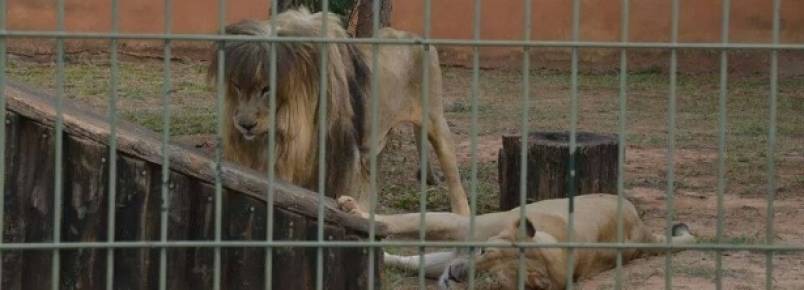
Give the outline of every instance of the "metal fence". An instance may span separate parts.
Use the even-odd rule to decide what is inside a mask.
[[[56,125],[56,168],[62,168],[63,152],[62,147],[63,117],[61,113],[65,96],[65,40],[78,39],[110,40],[111,85],[108,116],[112,133],[109,142],[109,176],[116,176],[116,137],[118,85],[118,42],[122,40],[164,40],[164,71],[162,131],[163,149],[169,141],[171,116],[169,108],[172,90],[170,61],[172,41],[212,41],[220,43],[232,41],[299,42],[316,43],[322,49],[331,43],[359,43],[372,45],[373,72],[377,72],[378,46],[387,44],[421,46],[426,50],[432,45],[460,45],[473,46],[471,100],[471,167],[469,193],[472,215],[470,221],[470,237],[474,231],[477,202],[477,152],[480,46],[522,47],[522,98],[521,127],[522,143],[527,144],[530,95],[530,49],[548,47],[567,48],[571,50],[571,82],[570,165],[574,169],[578,118],[578,96],[579,50],[583,48],[604,48],[619,49],[619,172],[617,193],[620,199],[616,243],[575,243],[571,235],[568,241],[551,244],[524,242],[510,244],[470,241],[426,242],[423,228],[427,206],[425,197],[427,145],[422,152],[420,205],[422,228],[419,241],[375,241],[376,232],[373,226],[377,199],[373,196],[370,217],[372,223],[368,241],[326,241],[323,228],[324,206],[319,203],[318,241],[277,241],[273,239],[272,206],[273,185],[268,186],[267,228],[265,241],[226,241],[221,239],[221,182],[219,173],[215,181],[215,239],[211,241],[168,241],[169,155],[163,153],[161,196],[164,209],[161,213],[160,241],[150,242],[115,242],[115,178],[109,178],[108,242],[61,242],[62,170],[55,170],[53,241],[41,243],[0,243],[0,252],[16,250],[37,250],[52,251],[52,280],[58,282],[60,273],[60,249],[107,249],[107,289],[114,289],[114,249],[149,248],[159,249],[159,289],[166,289],[167,266],[166,249],[180,247],[214,248],[214,289],[221,289],[221,248],[238,247],[262,247],[266,248],[265,287],[271,290],[272,252],[273,247],[311,247],[317,249],[316,287],[323,290],[323,249],[327,247],[386,247],[390,246],[418,248],[423,256],[425,247],[514,247],[520,250],[518,284],[524,290],[524,250],[530,248],[565,248],[570,250],[588,248],[618,250],[615,288],[622,288],[622,250],[634,248],[671,250],[682,249],[717,252],[715,287],[722,289],[722,250],[749,250],[765,252],[766,258],[766,289],[773,289],[773,253],[780,251],[804,251],[804,245],[776,245],[773,241],[774,234],[773,223],[776,180],[774,153],[777,135],[778,55],[780,50],[804,50],[804,44],[783,44],[779,42],[781,0],[772,0],[773,16],[772,43],[730,43],[729,38],[730,0],[722,0],[721,41],[716,43],[686,43],[678,41],[679,13],[679,0],[672,0],[672,26],[670,42],[629,42],[629,0],[622,0],[620,42],[596,42],[582,41],[579,36],[581,0],[573,0],[571,41],[531,41],[531,0],[524,0],[524,34],[520,40],[484,40],[480,38],[480,0],[474,0],[473,38],[464,40],[430,38],[431,17],[430,0],[425,0],[423,20],[424,33],[417,39],[335,39],[323,37],[256,37],[224,35],[226,0],[220,0],[218,7],[219,34],[174,34],[171,29],[172,17],[172,0],[165,0],[165,25],[163,34],[141,34],[119,33],[118,0],[112,0],[112,31],[108,33],[65,32],[64,19],[64,0],[57,0],[57,31],[22,31],[6,30],[6,0],[0,2],[0,55],[5,56],[8,42],[20,38],[56,39],[56,89],[59,114]],[[717,223],[716,242],[686,245],[671,245],[669,241],[674,205],[674,160],[676,125],[677,53],[678,49],[714,49],[720,51],[720,76],[717,184]],[[635,244],[623,242],[622,208],[627,101],[628,67],[628,50],[648,48],[670,50],[667,128],[668,136],[666,207],[668,244]],[[723,244],[724,192],[725,187],[726,103],[728,92],[727,72],[729,51],[738,49],[766,51],[770,56],[770,78],[767,157],[767,219],[765,244],[735,245]],[[370,105],[371,134],[370,189],[378,193],[377,166],[378,82],[376,76],[371,83],[372,92]],[[223,78],[218,78],[217,101],[217,144],[215,156],[220,174],[223,102],[225,93]],[[319,121],[327,122],[326,70],[321,69]],[[522,145],[521,162],[520,202],[525,205],[526,148]],[[325,199],[325,163],[319,161],[319,199]],[[665,257],[665,288],[672,289],[671,255]],[[0,91],[5,90],[5,57],[0,57]],[[223,45],[218,46],[218,75],[223,76],[224,60]],[[375,35],[379,27],[379,4],[374,0],[373,29]],[[567,278],[568,289],[573,287],[573,263],[571,254]],[[374,259],[369,259],[369,287],[374,288]],[[423,78],[422,103],[426,104],[428,85],[427,78]],[[276,63],[271,61],[271,88],[276,82]],[[5,167],[0,164],[0,189],[5,183]],[[425,288],[424,268],[420,266],[419,283],[421,288]],[[473,261],[468,283],[470,289],[475,285]],[[272,135],[269,140],[269,152],[274,152],[276,138]],[[275,109],[276,93],[271,89],[270,107]],[[269,165],[268,179],[273,183],[275,172]],[[5,127],[0,125],[0,140],[6,140]],[[322,52],[320,62],[322,67],[328,62],[327,55]],[[4,199],[0,195],[0,216],[4,216]],[[575,226],[570,205],[569,230]],[[271,1],[273,17],[277,12],[277,1]],[[0,110],[0,121],[6,121],[6,110]],[[326,138],[319,138],[319,148],[325,148]],[[5,95],[0,95],[0,106],[6,107]],[[329,1],[322,1],[323,10],[328,10]],[[576,193],[576,188],[570,188],[570,201]],[[273,125],[276,112],[271,112],[269,119]],[[322,31],[326,31],[327,19],[323,18]],[[5,160],[5,150],[0,150],[0,160]],[[319,160],[324,160],[325,150],[320,150]],[[422,75],[428,74],[429,67],[424,65]],[[419,137],[424,145],[425,128]],[[276,59],[276,50],[272,48],[271,59]],[[59,283],[52,283],[54,290],[59,288]],[[0,232],[5,227],[0,218]],[[324,125],[319,136],[325,136]],[[523,206],[520,215],[526,215]],[[427,116],[427,106],[422,115]],[[426,62],[429,54],[423,54]]]

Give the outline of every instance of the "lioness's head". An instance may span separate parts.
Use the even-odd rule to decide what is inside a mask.
[[[520,265],[518,257],[520,253],[518,249],[507,247],[500,248],[490,247],[474,253],[476,271],[491,274],[491,278],[505,289],[517,289],[518,275]],[[526,249],[523,253],[525,258],[524,271],[524,277],[525,289],[532,290],[547,290],[558,289],[551,280],[543,258],[537,249]],[[505,227],[495,236],[489,238],[489,242],[513,243],[517,241],[533,240],[538,233],[531,222],[525,219],[525,233],[520,232],[520,220]],[[458,259],[449,264],[439,280],[441,290],[452,289],[452,283],[456,282],[461,283],[468,279],[469,266],[470,262],[466,259]]]

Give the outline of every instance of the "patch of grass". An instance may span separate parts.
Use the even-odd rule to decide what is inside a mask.
[[[119,62],[119,78],[117,82],[117,110],[123,118],[158,132],[162,129],[162,100],[165,83],[163,76],[164,65],[159,61],[124,61]],[[200,63],[171,63],[172,77],[169,81],[171,90],[170,100],[171,108],[171,135],[199,134],[213,133],[215,128],[214,107],[214,98],[208,97],[210,93],[204,78],[203,70],[204,66]],[[107,56],[98,56],[89,60],[70,62],[65,65],[65,93],[67,98],[80,101],[105,114],[110,104],[111,86],[110,76],[111,70]],[[49,91],[55,90],[55,65],[51,63],[40,63],[15,60],[9,62],[7,73],[12,78]]]
[[[185,111],[175,112],[171,114],[170,127],[170,132],[172,136],[179,135],[214,134],[216,132],[215,113],[210,110],[199,110],[195,111]],[[127,119],[150,129],[161,134],[163,127],[163,116],[161,111],[138,111],[125,114]]]
[[[752,245],[757,244],[763,242],[758,238],[753,236],[743,235],[737,236],[730,236],[724,237],[723,241],[717,242],[716,237],[703,237],[698,240],[698,243],[703,244],[716,244],[739,245]]]
[[[471,102],[456,101],[452,103],[445,106],[444,111],[451,113],[471,113],[472,109],[472,105]],[[478,103],[477,106],[478,113],[489,112],[490,106],[486,104],[482,104]]]
[[[673,267],[673,272],[686,276],[697,277],[707,279],[714,279],[715,275],[715,268],[702,265],[698,265],[684,264],[675,263],[672,267]]]

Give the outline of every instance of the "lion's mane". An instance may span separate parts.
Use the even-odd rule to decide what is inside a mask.
[[[239,100],[231,84],[235,83],[242,86],[257,83],[269,83],[271,45],[276,45],[276,119],[272,126],[276,133],[275,170],[277,178],[313,190],[318,190],[319,137],[321,125],[319,121],[320,45],[315,43],[291,42],[272,43],[264,41],[227,41],[214,52],[209,69],[210,80],[216,80],[218,72],[218,54],[221,48],[224,56],[224,81],[227,86],[223,119],[223,146],[225,159],[265,173],[269,165],[268,136],[262,136],[247,142],[235,128],[233,119]],[[326,174],[324,191],[331,197],[363,189],[353,188],[362,184],[358,179],[365,170],[361,158],[361,145],[363,140],[364,104],[367,90],[369,73],[365,55],[352,44],[328,44],[323,50],[327,57],[326,68],[326,99],[325,158]],[[277,15],[273,23],[267,22],[245,21],[227,26],[226,34],[239,35],[270,36],[274,29],[278,36],[299,37],[320,37],[322,17],[328,17],[328,27],[325,35],[332,38],[344,38],[348,35],[334,14],[311,13],[304,8],[296,10],[290,10]]]

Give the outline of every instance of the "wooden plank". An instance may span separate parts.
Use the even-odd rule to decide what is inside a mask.
[[[6,115],[5,127],[6,125],[6,133],[4,141],[5,158],[4,162],[5,170],[4,198],[5,206],[4,208],[5,216],[0,218],[4,218],[3,238],[4,242],[13,243],[25,242],[25,230],[26,220],[24,219],[26,208],[25,203],[27,200],[22,191],[16,190],[17,171],[20,171],[19,154],[19,147],[20,121],[18,116],[12,112]],[[23,263],[21,251],[4,251],[2,257],[2,281],[0,281],[0,288],[12,290],[22,290],[22,267]]]
[[[351,247],[347,248],[343,248],[343,253],[341,261],[342,265],[351,265],[344,268],[343,277],[346,277],[344,289],[368,289],[368,281],[369,251],[375,250],[375,289],[382,289],[381,284],[381,278],[382,260],[383,252],[381,248],[370,248]],[[365,237],[354,232],[350,233],[347,232],[343,239],[353,241],[362,240],[366,240]]]
[[[341,277],[343,273],[342,267],[333,267],[333,265],[340,265],[339,259],[343,255],[339,249],[327,248],[323,248],[323,269],[322,278],[324,289],[342,290],[344,285]],[[308,247],[306,252],[309,265],[310,277],[310,288],[315,290],[316,273],[318,248],[312,247]],[[324,240],[331,240],[342,239],[344,235],[343,229],[337,226],[326,224],[324,226]],[[313,220],[308,220],[307,235],[307,240],[318,240],[318,224]]]
[[[190,183],[190,192],[194,193],[191,197],[190,227],[193,231],[190,231],[189,240],[200,240],[209,241],[214,240],[214,194],[215,190],[213,186],[205,183]],[[212,289],[213,275],[213,248],[192,248],[188,250],[188,267],[187,280],[191,286],[187,289],[194,289],[205,290]]]
[[[223,207],[224,211],[223,227],[224,240],[265,240],[265,204],[236,192],[226,191]],[[245,290],[264,289],[265,251],[261,248],[228,248],[223,250],[224,263],[223,282],[222,289],[241,289]]]
[[[118,155],[117,168],[118,178],[117,189],[115,240],[120,241],[134,241],[153,240],[158,237],[159,205],[159,192],[153,192],[152,183],[152,176],[158,168],[151,166],[146,162],[131,157]],[[155,251],[148,249],[117,249],[115,253],[115,288],[124,290],[155,289],[156,285],[156,271]]]
[[[305,249],[300,247],[282,247],[273,249],[273,262],[272,285],[272,289],[315,289],[311,282],[315,275],[309,271],[308,259],[305,258],[307,253]],[[274,240],[281,241],[297,241],[306,239],[308,223],[306,218],[300,215],[275,207],[274,214]]]
[[[345,287],[345,281],[349,279],[344,276],[345,270],[348,266],[344,262],[344,248],[325,248],[324,253],[324,275],[323,280],[325,289],[336,290],[350,290]],[[325,239],[328,241],[336,241],[344,239],[345,231],[342,227],[334,226],[325,227]]]
[[[192,191],[192,185],[195,181],[183,175],[171,172],[170,177],[169,189],[170,193],[168,220],[168,240],[189,240],[194,229],[191,228],[192,220],[192,198],[197,195]],[[171,248],[167,250],[167,289],[195,289],[190,287],[190,283],[187,278],[192,267],[188,261],[191,249],[185,248]]]
[[[25,242],[49,241],[52,237],[52,223],[40,221],[52,221],[53,153],[52,126],[55,116],[50,98],[42,93],[12,85],[6,90],[10,111],[18,113],[21,120],[32,118],[37,121],[20,122],[19,132],[24,133],[15,141],[18,160],[8,192],[20,196],[19,209],[23,215],[21,230]],[[108,141],[108,127],[105,118],[67,102],[64,111],[66,141],[65,160],[64,240],[105,240],[105,187],[108,183],[106,167],[96,161],[107,155],[104,144]],[[130,160],[118,162],[117,240],[153,240],[158,238],[159,226],[161,171],[161,140],[148,130],[123,122],[118,129],[118,155]],[[172,187],[169,238],[173,240],[214,240],[214,188],[209,182],[215,178],[214,162],[199,152],[169,144]],[[226,163],[221,168],[224,191],[224,239],[264,239],[265,190],[268,184],[261,174]],[[300,240],[317,239],[315,235],[318,195],[307,190],[281,182],[276,182],[274,236],[278,240]],[[213,249],[209,248],[168,249],[168,276],[170,289],[212,289]],[[290,247],[274,249],[273,289],[311,289],[315,287],[315,248]],[[158,270],[158,250],[116,250],[116,289],[154,289]],[[224,289],[262,289],[263,249],[224,249],[223,269]],[[63,252],[63,285],[70,289],[95,289],[103,285],[105,256],[104,250],[72,250]],[[49,280],[50,257],[50,251],[29,251],[23,254],[21,277],[11,279],[26,282],[25,289],[46,289],[50,287]],[[325,233],[333,239],[345,238],[345,232],[359,237],[367,228],[366,220],[338,211],[332,199],[325,199],[324,204],[327,223]],[[350,273],[365,274],[365,269],[355,270],[351,267],[337,267],[324,273],[327,289],[354,289]],[[365,252],[336,249],[325,249],[325,265],[340,265],[348,261],[367,263]],[[378,236],[382,236],[384,228],[378,224]],[[119,281],[127,277],[130,284]]]
[[[62,239],[67,242],[74,242],[105,241],[107,225],[107,197],[108,163],[104,161],[108,151],[105,146],[94,142],[76,138],[71,136],[66,136],[64,146],[64,195],[62,229]],[[106,251],[97,249],[62,250],[61,285],[66,289],[104,289],[105,281]]]
[[[22,216],[21,221],[25,236],[25,242],[31,243],[52,241],[53,233],[53,207],[54,153],[54,145],[53,130],[47,127],[26,118],[19,118],[18,153],[18,165],[15,169],[16,173],[15,179],[11,181],[11,192],[18,197],[20,212]],[[25,285],[24,289],[50,289],[50,285],[51,251],[23,251],[22,280]]]
[[[9,110],[44,123],[52,124],[56,117],[56,111],[52,104],[53,97],[15,82],[9,82],[6,91]],[[154,132],[127,122],[121,121],[118,127],[118,146],[120,153],[127,154],[155,164],[162,164],[162,152],[161,139]],[[84,138],[103,144],[108,142],[109,128],[106,118],[84,108],[69,100],[65,100],[64,109],[64,131],[78,138]],[[170,144],[167,149],[170,159],[170,166],[175,172],[206,181],[216,180],[215,163],[205,154],[191,148],[187,148]],[[317,193],[278,180],[274,186],[276,190],[274,197],[275,204],[284,209],[312,218],[316,218],[319,203]],[[263,174],[232,164],[225,162],[221,174],[223,186],[264,202],[267,182]],[[362,218],[339,211],[334,201],[327,198],[324,205],[328,222],[343,225],[347,228],[367,232],[367,221]],[[380,235],[385,231],[381,223],[377,228]]]

